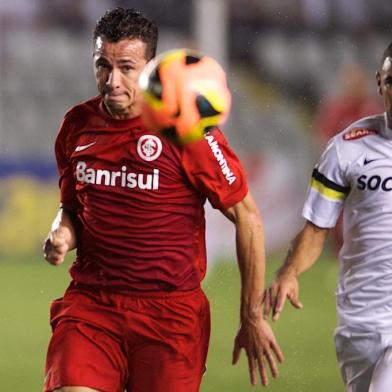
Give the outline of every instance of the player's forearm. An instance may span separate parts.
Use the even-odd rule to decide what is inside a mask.
[[[318,227],[307,221],[302,229],[293,241],[289,250],[284,264],[278,271],[277,275],[290,274],[297,276],[309,269],[317,260],[321,254],[330,229],[326,229]]]
[[[264,287],[265,265],[264,238],[263,226],[260,216],[255,213],[251,213],[248,217],[248,221],[237,224],[236,240],[237,238],[237,255],[241,278],[241,307],[240,312],[241,318],[241,322],[251,322],[257,319],[261,316],[260,310],[260,306],[262,299]]]
[[[236,225],[236,242],[237,256],[241,279],[241,322],[253,322],[261,316],[261,310],[260,306],[262,299],[264,287],[265,261],[263,224],[257,206],[252,196],[249,192],[242,201],[222,212]]]
[[[61,233],[64,237],[68,245],[68,250],[76,249],[77,243],[77,239],[75,225],[74,220],[75,218],[71,215],[74,214],[63,207],[60,208],[52,224],[51,229],[52,232],[57,231],[60,229]]]

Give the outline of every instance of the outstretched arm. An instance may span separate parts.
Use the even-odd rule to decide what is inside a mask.
[[[283,309],[286,298],[288,298],[293,306],[299,309],[302,308],[302,304],[299,300],[298,294],[299,288],[297,277],[312,266],[319,257],[323,249],[325,241],[330,230],[327,228],[321,228],[306,220],[305,225],[294,239],[290,248],[284,264],[278,271],[275,279],[270,287],[265,291],[264,306],[264,317],[268,318],[272,310],[272,320],[277,321]]]
[[[262,221],[257,207],[249,192],[245,199],[223,212],[236,226],[236,239],[237,255],[241,278],[241,294],[240,327],[235,340],[233,354],[233,365],[239,361],[241,349],[245,350],[248,360],[251,384],[255,385],[257,381],[257,370],[260,374],[262,385],[268,385],[267,369],[264,360],[265,356],[274,378],[278,376],[278,370],[274,355],[279,361],[283,361],[283,355],[269,325],[262,317],[261,303],[263,294],[265,267],[264,236]]]
[[[76,248],[77,242],[74,220],[74,212],[61,206],[54,220],[50,231],[45,241],[43,249],[45,258],[51,265],[60,265],[64,260],[66,253],[71,250]]]

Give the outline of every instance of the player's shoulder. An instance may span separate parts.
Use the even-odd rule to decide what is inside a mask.
[[[92,119],[100,118],[100,108],[101,98],[100,96],[96,96],[78,104],[70,108],[66,113],[63,120],[59,133],[60,138],[66,138],[77,133],[81,130],[83,130],[86,125],[91,123]]]
[[[222,131],[217,127],[215,127],[208,132],[204,135],[205,144],[206,143],[210,146],[210,148],[213,143],[217,144],[222,144],[227,145],[228,143]]]
[[[71,138],[77,137],[79,133],[90,120],[98,111],[99,106],[100,102],[100,97],[94,97],[74,106],[67,111],[65,115],[58,133],[57,138],[57,143],[70,143]]]
[[[327,157],[334,157],[341,163],[350,164],[350,162],[354,162],[368,148],[374,143],[375,139],[380,140],[380,132],[383,128],[385,123],[385,119],[383,114],[378,114],[359,119],[347,127],[342,131],[329,140],[325,153]]]
[[[212,129],[205,133],[203,138],[199,140],[187,143],[180,145],[181,150],[196,150],[200,149],[211,148],[211,146],[219,145],[224,144],[222,145],[227,145],[227,141],[221,130],[217,127],[213,127]]]
[[[385,119],[384,114],[378,114],[376,115],[368,116],[355,121],[331,139],[330,144],[334,145],[337,149],[345,152],[363,148],[367,144],[374,141],[374,138],[378,139],[382,130],[385,126]]]
[[[96,96],[77,104],[69,109],[66,113],[64,117],[67,120],[76,121],[81,118],[82,118],[92,112],[96,112],[99,108],[100,102],[101,102],[101,98],[100,96]]]
[[[215,127],[207,132],[202,139],[179,146],[183,159],[188,159],[206,162],[211,160],[216,161],[221,165],[225,165],[232,159],[238,159],[223,133],[218,127]]]
[[[385,121],[384,114],[377,114],[362,118],[355,122],[350,125],[337,135],[335,138],[338,143],[346,144],[361,143],[365,139],[366,139],[370,136],[379,136],[381,130],[385,125]]]

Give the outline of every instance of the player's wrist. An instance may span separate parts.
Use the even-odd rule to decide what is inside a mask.
[[[277,272],[276,277],[277,279],[288,278],[297,278],[297,277],[299,274],[299,272],[297,268],[293,265],[289,264],[286,264],[280,268]]]
[[[240,313],[240,319],[241,323],[254,324],[256,324],[262,317],[261,300],[256,303],[248,303],[247,301],[243,301],[241,302]]]

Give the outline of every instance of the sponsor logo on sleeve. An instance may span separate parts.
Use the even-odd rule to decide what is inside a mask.
[[[377,131],[373,129],[363,128],[353,128],[347,132],[343,135],[343,140],[347,141],[361,138],[365,136],[377,134]]]
[[[160,139],[156,136],[152,135],[144,135],[139,138],[137,145],[137,152],[140,158],[146,161],[150,162],[156,160],[160,155],[162,151],[162,143]]]
[[[221,171],[229,185],[232,185],[236,180],[236,178],[232,171],[229,167],[227,162],[218,143],[212,135],[206,133],[205,137],[210,147],[212,152],[221,168]]]

